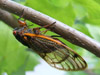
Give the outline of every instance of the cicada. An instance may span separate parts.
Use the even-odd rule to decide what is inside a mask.
[[[33,28],[29,28],[26,22],[24,21],[26,20],[22,20],[18,19],[18,21],[20,25],[20,27],[19,28],[15,28],[13,31],[13,33],[16,39],[24,45],[28,47],[29,48],[30,48],[35,52],[41,57],[51,66],[60,70],[70,71],[74,71],[83,70],[87,67],[87,64],[83,58],[78,54],[62,42],[55,37],[44,35],[44,32],[45,34],[47,30],[43,31],[40,30],[44,27],[49,29],[50,26],[55,24],[55,22],[52,24],[39,27]]]

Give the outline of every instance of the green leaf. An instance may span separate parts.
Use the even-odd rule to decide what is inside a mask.
[[[60,0],[49,0],[51,1],[47,0],[27,0],[26,3],[26,5],[41,12],[50,16],[69,25],[73,25],[73,24],[76,16],[76,14],[78,19],[79,17],[83,19],[83,21],[91,24],[100,25],[100,13],[99,15],[100,11],[100,3],[99,5],[97,0],[96,1],[94,0],[62,0],[64,1]]]
[[[28,52],[28,54],[23,65],[22,64],[20,68],[19,66],[19,69],[12,73],[12,75],[25,75],[25,71],[33,71],[33,69],[38,63],[39,65],[39,63],[36,58],[38,57],[34,56],[37,54],[32,55],[34,54],[32,52]]]
[[[100,4],[100,0],[94,0],[99,4]]]
[[[25,75],[25,64],[23,64],[17,71],[12,73],[11,75]]]
[[[66,75],[89,75],[83,71],[78,71],[76,72],[67,72]]]
[[[68,5],[70,2],[70,0],[62,0],[64,1],[60,0],[50,0],[51,3],[58,7],[64,7],[68,6]]]
[[[26,47],[21,44],[21,43],[16,40],[12,33],[12,29],[6,25],[4,23],[0,22],[0,73],[1,73],[5,72],[9,75],[13,74],[11,73],[14,72],[18,71],[19,67],[21,67],[25,61],[27,57],[28,53],[29,55],[28,51],[25,50]],[[31,63],[33,62],[33,64],[31,64],[30,63],[31,67],[28,67],[29,70],[36,65],[37,59],[35,58],[31,59],[35,61],[35,63],[32,61]],[[29,63],[30,58],[28,61]],[[27,64],[26,65],[27,67]]]
[[[33,71],[33,69],[38,63],[39,65],[38,57],[35,53],[31,52],[29,52],[29,56],[28,61],[27,61],[25,70],[28,71]]]
[[[85,25],[80,24],[77,24],[73,25],[73,27],[74,28],[83,33],[91,37],[92,37],[88,29]]]
[[[0,61],[1,68],[0,66],[1,70],[1,71],[8,72],[6,73],[11,74],[11,72],[15,71],[17,68],[23,64],[27,54],[25,50],[24,51],[25,47],[24,47],[16,41],[16,40],[12,34],[12,32],[11,28],[5,25],[1,22],[0,23],[1,27],[0,28],[0,43],[1,41],[0,46],[0,53],[1,61],[0,59],[1,63]]]
[[[94,39],[100,42],[100,26],[92,26],[88,24],[86,25],[90,33]]]
[[[39,11],[52,17],[67,24],[69,25],[73,25],[75,17],[75,14],[71,3],[70,3],[66,6],[61,6],[63,7],[55,5],[56,4],[56,0],[54,5],[54,2],[47,0],[27,0],[26,3],[26,5],[34,9]],[[63,5],[62,3],[61,5]]]
[[[83,19],[84,19],[84,21],[91,24],[100,25],[100,6],[96,1],[92,0],[73,0],[74,3],[73,4],[77,6],[78,5],[82,7],[84,8],[82,9],[84,9],[86,13],[84,14],[86,14]]]

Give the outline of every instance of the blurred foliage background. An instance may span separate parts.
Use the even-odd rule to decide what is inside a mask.
[[[96,41],[100,42],[100,0],[12,0],[19,3],[32,8],[39,11],[56,19],[78,30],[90,37],[96,40]],[[39,56],[34,53],[30,51],[28,51],[27,47],[24,46],[17,41],[14,37],[12,33],[13,29],[11,28],[7,25],[1,21],[0,22],[0,75],[3,75],[4,71],[5,72],[9,75],[25,75],[25,72],[28,71],[32,71],[37,64],[39,64]],[[89,52],[84,49],[74,45],[60,38],[63,42],[67,43],[67,45],[73,49],[78,53],[86,60],[88,64],[88,68],[87,69],[83,71],[73,72],[66,72],[66,75],[90,75],[91,72],[94,75],[100,75],[100,59],[96,57],[96,56]],[[47,35],[51,35],[51,32],[48,32]],[[52,34],[54,34],[53,32]]]

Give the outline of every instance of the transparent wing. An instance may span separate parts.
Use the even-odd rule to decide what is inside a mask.
[[[28,41],[31,48],[37,52],[49,65],[56,68],[61,70],[72,71],[82,70],[86,68],[87,66],[87,64],[82,57],[75,52],[70,48],[62,43],[62,44],[55,43],[55,42],[50,40],[38,37],[34,38],[33,40],[33,38],[29,39],[31,38],[27,39],[30,41]]]
[[[72,71],[82,70],[86,68],[87,66],[87,64],[81,56],[80,56],[75,52],[71,50],[71,49],[67,47],[63,47],[63,49],[59,48],[61,49],[57,48],[58,49],[49,53],[40,53],[40,56],[51,66],[61,70]]]

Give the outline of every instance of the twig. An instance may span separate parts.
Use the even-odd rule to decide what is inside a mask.
[[[12,1],[6,0],[0,0],[0,8],[1,8],[17,15],[20,15],[23,9],[24,9],[24,18],[25,18],[39,25],[42,25],[51,24],[56,21],[55,25],[54,23],[54,28],[51,28],[52,31],[60,35],[64,38],[70,42],[86,49],[94,54],[99,57],[100,57],[100,43],[97,42],[84,34],[70,27],[69,26],[62,23],[50,17],[39,12],[35,10],[22,5]]]
[[[15,17],[14,17],[8,12],[4,10],[0,9],[0,20],[4,21],[4,22],[13,28],[20,26],[19,25],[19,24],[16,19]]]
[[[89,75],[100,75],[95,73],[94,73],[92,69],[87,69],[83,71],[85,72]]]

